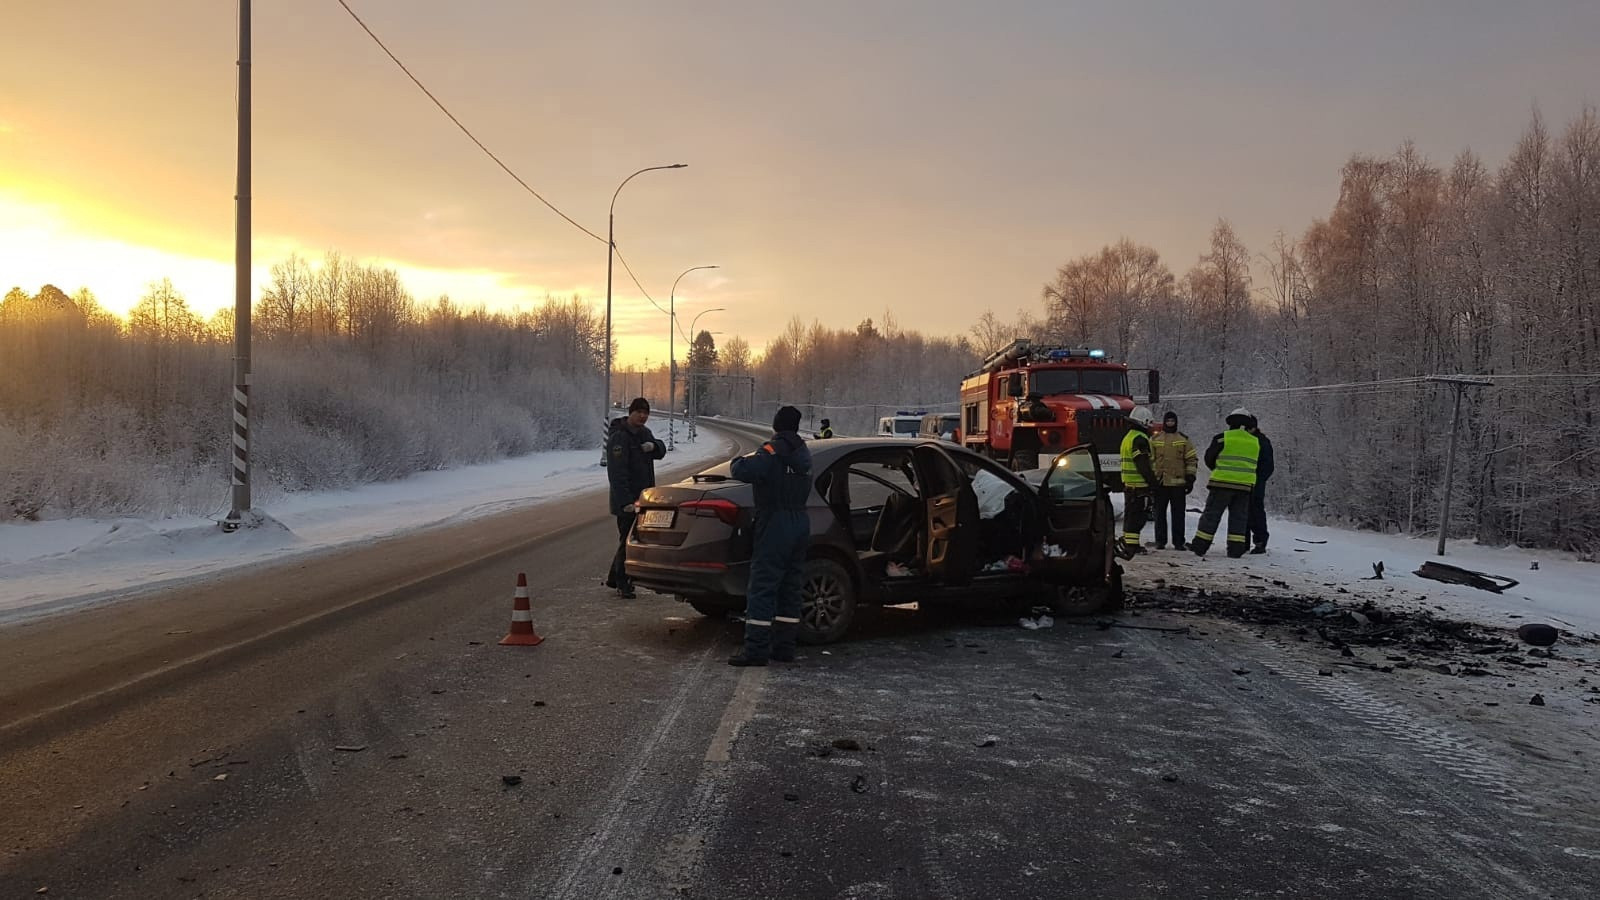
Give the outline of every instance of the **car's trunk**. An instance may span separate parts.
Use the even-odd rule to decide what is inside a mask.
[[[703,481],[688,481],[647,489],[636,504],[639,516],[632,539],[643,546],[670,548],[682,547],[691,537],[696,544],[727,540],[726,562],[747,560],[750,555],[750,487],[737,481]]]

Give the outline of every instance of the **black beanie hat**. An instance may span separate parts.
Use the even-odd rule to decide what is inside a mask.
[[[1176,425],[1178,422],[1178,417],[1175,411],[1168,410],[1163,417],[1163,422],[1169,421]]]
[[[776,432],[789,432],[798,430],[801,419],[801,412],[795,407],[786,405],[780,408],[775,415],[773,422],[773,427]]]

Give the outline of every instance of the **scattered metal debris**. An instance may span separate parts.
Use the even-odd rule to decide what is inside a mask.
[[[1461,584],[1496,593],[1502,593],[1506,590],[1519,584],[1517,580],[1506,577],[1478,572],[1446,564],[1429,561],[1424,563],[1413,573],[1417,576],[1445,583]]]

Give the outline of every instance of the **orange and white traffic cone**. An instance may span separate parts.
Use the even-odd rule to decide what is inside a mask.
[[[528,584],[525,573],[518,573],[512,615],[508,634],[498,643],[502,645],[531,646],[539,644],[545,639],[535,631],[532,623]]]

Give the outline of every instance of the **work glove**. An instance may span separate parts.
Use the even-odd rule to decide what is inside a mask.
[[[654,453],[656,449],[656,444],[650,441],[642,442],[641,449],[646,453]]]
[[[1194,487],[1196,479],[1193,475],[1185,477],[1185,495],[1191,494]]]

